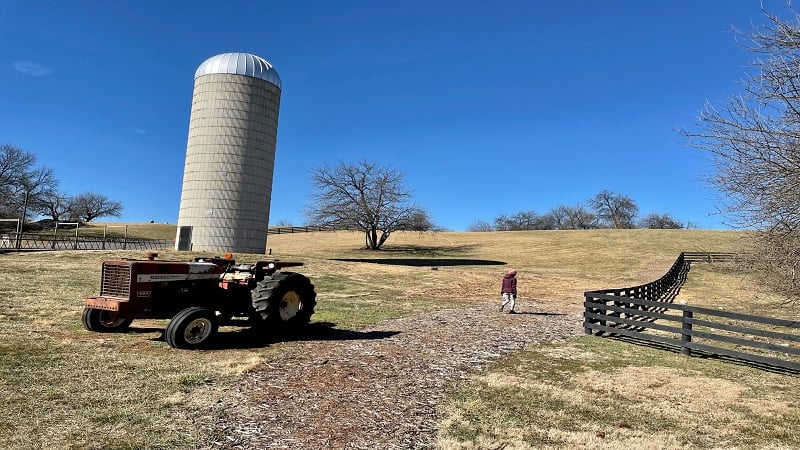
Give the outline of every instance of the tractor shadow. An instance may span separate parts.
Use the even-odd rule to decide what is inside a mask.
[[[547,312],[527,311],[514,311],[516,312],[512,315],[525,315],[546,316],[565,316],[568,314],[564,313]]]
[[[317,341],[344,341],[385,339],[397,335],[400,331],[361,331],[337,329],[334,323],[324,322],[314,322],[298,330],[286,331],[251,328],[235,328],[223,327],[209,342],[205,349],[210,350],[249,349],[267,347],[273,344],[284,342]],[[163,332],[160,337],[152,340],[164,341]]]
[[[124,332],[126,333],[137,334],[147,334],[159,332],[163,335],[164,329],[164,327],[152,327],[146,326],[138,327],[134,325]],[[162,335],[161,340],[164,340]]]

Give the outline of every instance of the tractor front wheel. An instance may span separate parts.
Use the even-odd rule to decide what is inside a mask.
[[[119,317],[119,313],[114,311],[108,311],[86,307],[83,311],[82,316],[82,322],[85,328],[90,331],[106,333],[117,332],[122,332],[127,330],[132,322],[132,319],[127,319]]]
[[[183,310],[176,314],[170,321],[165,332],[165,339],[168,345],[174,348],[189,349],[195,349],[203,347],[216,332],[218,328],[218,324],[215,312],[206,308],[200,307],[191,307]]]

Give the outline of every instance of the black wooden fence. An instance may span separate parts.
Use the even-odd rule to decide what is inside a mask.
[[[673,303],[693,262],[731,260],[733,254],[686,252],[679,256],[666,275],[651,283],[627,288],[590,291],[584,293],[585,298],[584,327],[587,334],[599,334],[620,335],[679,348],[684,355],[691,355],[693,351],[736,358],[742,360],[793,370],[800,371],[800,321],[759,316]]]
[[[321,231],[335,231],[334,228],[329,227],[313,226],[305,226],[301,227],[269,227],[267,231],[267,235],[274,234],[284,234],[303,233]]]
[[[710,263],[717,262],[730,262],[735,260],[737,254],[722,252],[683,252],[684,259],[689,262],[706,262]]]
[[[164,240],[123,237],[107,237],[87,236],[47,235],[27,233],[8,233],[0,235],[0,251],[34,250],[141,250],[158,249],[162,250],[172,248],[175,243],[171,240]]]

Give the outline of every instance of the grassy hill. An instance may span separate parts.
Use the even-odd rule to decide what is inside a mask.
[[[117,335],[90,334],[81,328],[80,317],[84,298],[98,293],[100,261],[113,257],[143,257],[145,252],[63,252],[0,254],[0,389],[8,395],[0,412],[0,448],[91,447],[105,441],[112,447],[190,447],[202,444],[206,438],[184,403],[188,395],[206,384],[235,386],[239,378],[277,350],[268,347],[206,352],[176,351],[159,339],[165,321],[136,321],[134,332]],[[536,348],[502,360],[451,393],[443,407],[440,446],[448,448],[528,448],[644,446],[659,447],[759,447],[788,448],[799,444],[797,403],[781,393],[799,388],[797,378],[763,372],[750,367],[684,357],[654,349],[588,337],[565,344]],[[521,300],[554,311],[580,312],[584,290],[645,283],[661,276],[681,251],[733,251],[739,244],[743,234],[727,231],[679,230],[596,230],[487,233],[395,233],[381,252],[361,250],[363,235],[351,232],[326,232],[269,236],[268,245],[273,257],[306,262],[301,271],[313,279],[319,294],[315,321],[333,322],[339,329],[358,329],[389,318],[497,299],[500,276],[510,268],[518,269]],[[743,277],[710,268],[692,272],[681,296],[696,304],[749,304],[761,314],[784,313],[779,298],[760,293]],[[149,237],[173,239],[175,225],[145,224]],[[159,258],[185,260],[195,255],[166,251]],[[243,262],[266,258],[262,255],[235,255]],[[655,413],[651,421],[637,419]],[[769,417],[769,427],[758,425]],[[730,409],[731,402],[744,402]]]
[[[154,239],[173,240],[176,236],[177,226],[173,224],[155,223],[143,223],[103,222],[91,222],[80,226],[79,230],[79,235],[84,236],[103,236],[105,232],[108,237],[119,237],[124,236],[127,230],[127,236],[146,239]],[[74,226],[65,225],[59,228],[59,234],[74,235],[75,231]],[[52,229],[42,232],[46,234],[52,233]]]

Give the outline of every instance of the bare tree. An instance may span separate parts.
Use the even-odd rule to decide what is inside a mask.
[[[512,231],[535,230],[549,230],[555,228],[554,219],[549,215],[541,215],[532,210],[518,212],[510,216],[503,214],[494,219],[494,231]]]
[[[122,204],[116,201],[112,201],[103,195],[89,192],[75,196],[72,202],[72,207],[70,212],[73,217],[72,218],[82,222],[89,222],[99,217],[112,216],[116,217],[120,216],[123,208]]]
[[[37,212],[39,203],[54,193],[57,189],[58,183],[51,168],[41,167],[27,173],[25,178],[21,184],[21,190],[20,194],[23,198],[22,217],[24,221],[28,216],[29,211]]]
[[[494,226],[496,231],[517,231],[531,229],[530,226],[533,220],[535,220],[536,213],[531,211],[524,212],[519,212],[510,216],[503,214],[494,219]]]
[[[749,35],[735,31],[745,38],[746,48],[755,54],[752,69],[742,82],[742,92],[730,98],[726,104],[718,108],[707,103],[701,112],[696,129],[682,131],[689,144],[708,153],[716,170],[709,179],[723,196],[720,209],[732,219],[732,224],[761,231],[754,241],[754,251],[763,256],[763,261],[756,269],[781,292],[800,302],[800,283],[796,274],[796,265],[800,258],[800,70],[800,15],[788,4],[790,19],[786,20],[764,11],[768,24],[755,28]]]
[[[764,233],[754,233],[745,250],[737,259],[740,267],[745,270],[765,292],[776,292],[786,295],[790,303],[800,303],[800,239],[797,232],[780,233],[777,229],[772,229]]]
[[[563,205],[560,205],[553,208],[548,214],[553,225],[553,229],[569,229],[566,225],[567,217],[567,207]]]
[[[72,211],[76,209],[73,203],[74,199],[67,195],[57,191],[54,191],[44,196],[35,204],[35,210],[39,215],[47,217],[55,221],[61,221],[67,219]]]
[[[467,231],[474,232],[489,232],[494,231],[494,227],[489,223],[485,221],[481,220],[476,220],[469,226]]]
[[[0,216],[9,217],[18,217],[25,221],[28,216],[29,211],[37,209],[38,202],[52,193],[57,187],[57,181],[52,170],[46,167],[35,167],[36,159],[35,155],[20,148],[3,144],[0,148]]]
[[[311,223],[318,225],[344,229],[356,229],[365,232],[366,248],[378,251],[394,231],[403,230],[428,231],[434,227],[426,211],[411,203],[411,193],[403,184],[404,173],[390,167],[382,167],[373,162],[363,161],[357,164],[340,162],[336,167],[317,168],[312,170],[312,182],[317,191],[306,213]]]
[[[593,198],[589,200],[589,204],[594,210],[599,220],[608,227],[616,229],[622,229],[635,228],[635,219],[638,212],[638,207],[634,201],[629,197],[625,195],[612,192],[608,190],[603,190]]]
[[[476,221],[470,226],[469,231],[509,231],[532,230],[556,230],[591,229],[597,227],[597,217],[580,204],[573,207],[559,205],[546,214],[538,214],[534,211],[521,211],[510,216],[503,214],[494,219],[494,225],[481,221]]]
[[[415,213],[411,214],[407,223],[405,230],[410,231],[424,232],[427,231],[435,231],[440,230],[433,222],[427,212],[421,209],[420,209]]]
[[[639,225],[641,228],[656,229],[680,229],[685,227],[680,222],[675,219],[669,214],[658,214],[654,213],[646,216],[640,221]]]
[[[12,191],[24,178],[25,174],[31,170],[36,161],[35,155],[31,153],[14,146],[5,144],[0,147],[0,194],[6,194]]]
[[[556,229],[555,218],[549,213],[546,214],[538,215],[535,220],[532,224],[532,229],[537,230],[552,230]]]
[[[512,224],[512,230],[530,230],[537,229],[538,224],[539,220],[539,216],[536,212],[532,210],[526,211],[521,211],[512,215],[510,219]]]
[[[509,216],[505,214],[501,214],[501,215],[494,219],[494,229],[497,231],[511,231],[513,228],[513,224]]]
[[[557,207],[562,218],[562,224],[560,229],[582,230],[597,228],[597,217],[580,204],[572,207],[564,206]]]

